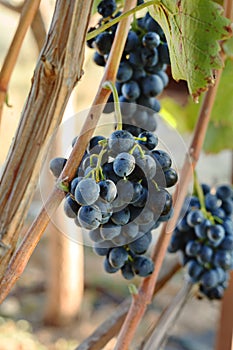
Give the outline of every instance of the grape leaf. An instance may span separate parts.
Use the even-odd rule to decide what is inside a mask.
[[[230,21],[222,15],[223,9],[221,6],[211,0],[198,0],[194,1],[182,0],[156,0],[154,5],[149,7],[150,13],[163,29],[168,43],[170,54],[172,74],[174,79],[178,80],[182,79],[187,81],[190,94],[193,96],[194,100],[198,100],[198,98],[203,91],[207,90],[210,85],[214,83],[214,70],[222,68],[222,61],[219,54],[220,46],[218,41],[227,38],[231,35]]]

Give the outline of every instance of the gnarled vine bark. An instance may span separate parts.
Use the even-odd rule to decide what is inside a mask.
[[[33,76],[31,89],[23,111],[19,125],[8,155],[1,179],[0,196],[1,217],[0,224],[1,245],[0,268],[0,276],[3,276],[10,259],[14,251],[25,216],[37,183],[42,158],[48,146],[51,137],[61,121],[66,104],[74,87],[82,75],[82,68],[84,56],[85,38],[93,0],[73,0],[68,2],[64,0],[58,0],[55,9],[52,21],[44,47],[41,53]]]

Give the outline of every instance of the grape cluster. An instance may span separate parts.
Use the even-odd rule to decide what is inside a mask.
[[[220,185],[213,192],[208,185],[202,183],[202,189],[204,196],[204,206],[200,204],[200,200],[195,196],[187,197],[183,209],[185,214],[178,224],[174,231],[169,247],[169,251],[173,253],[181,250],[182,263],[187,266],[187,273],[191,281],[199,284],[199,291],[210,299],[221,299],[227,286],[229,277],[229,272],[233,267],[233,222],[232,218],[233,210],[233,189],[228,185]]]
[[[160,110],[160,103],[156,97],[161,94],[168,83],[168,76],[165,71],[170,62],[168,48],[163,31],[157,22],[148,13],[142,18],[134,19],[130,29],[122,56],[116,79],[116,87],[118,92],[120,105],[123,118],[124,129],[128,130],[136,136],[144,130],[155,131],[157,126],[156,115]],[[94,58],[94,62],[98,65],[105,67],[116,31],[117,25],[114,25],[87,42],[88,46],[95,49]],[[116,9],[116,1],[102,0],[97,9],[102,16],[98,24],[95,28],[91,28],[90,31],[99,27],[101,24],[111,20],[120,14]],[[114,110],[113,99],[112,93],[105,108],[105,113],[110,113]],[[137,108],[138,105],[146,107],[143,111]]]
[[[105,256],[104,267],[107,272],[111,273],[121,270],[123,276],[127,279],[133,278],[135,274],[145,277],[153,272],[153,263],[150,258],[144,255],[148,249],[152,239],[151,231],[163,221],[168,220],[172,213],[172,198],[166,188],[173,186],[177,180],[177,173],[171,166],[171,157],[164,151],[157,149],[158,141],[157,136],[148,131],[142,132],[137,138],[125,130],[116,130],[107,138],[100,136],[94,136],[90,141],[86,151],[76,173],[76,177],[71,181],[64,203],[64,210],[66,215],[74,220],[77,225],[89,231],[89,236],[93,244],[93,249],[98,255]],[[50,169],[55,177],[59,177],[66,162],[66,158],[53,158],[50,163]]]

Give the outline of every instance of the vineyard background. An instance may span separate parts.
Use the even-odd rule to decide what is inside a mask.
[[[50,349],[59,350],[72,349],[91,333],[122,300],[128,295],[127,282],[118,276],[109,276],[104,273],[102,267],[102,260],[91,252],[89,248],[85,248],[85,294],[81,308],[76,320],[70,325],[60,328],[44,326],[43,321],[45,300],[46,272],[48,261],[48,244],[49,228],[35,251],[23,275],[9,296],[0,307],[0,350],[31,349]],[[193,298],[186,306],[171,333],[166,349],[192,350],[197,349],[202,350],[213,349],[220,310],[220,302],[199,301]],[[4,109],[4,114],[0,131],[0,164],[3,163],[16,128],[24,102],[30,87],[30,82],[38,55],[38,51],[32,34],[29,32],[23,45],[9,88],[9,102],[13,107]],[[101,77],[100,69],[93,65],[91,60],[92,52],[86,48],[86,54],[84,70],[86,72],[74,92],[73,105],[68,105],[66,116],[69,117],[78,112],[89,107],[95,95],[97,87]],[[199,162],[198,169],[200,180],[207,181],[211,184],[229,181],[231,174],[231,152],[225,151],[213,156],[203,154]],[[182,271],[174,277],[158,295],[155,302],[150,305],[140,331],[135,340],[135,344],[141,340],[145,331],[174,296],[182,284],[183,276]],[[0,66],[16,28],[19,15],[0,4]],[[28,226],[32,221],[41,206],[41,197],[38,189],[27,219]],[[50,23],[53,7],[53,2],[44,0],[41,4],[46,23]],[[164,269],[175,258],[168,257]],[[189,135],[185,135],[184,138],[188,145]],[[113,344],[109,344],[105,349],[112,349]]]

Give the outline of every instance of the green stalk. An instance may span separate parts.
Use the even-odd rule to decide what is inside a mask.
[[[103,88],[108,89],[110,89],[113,95],[113,97],[115,105],[115,110],[117,125],[117,130],[122,130],[122,117],[120,107],[119,99],[117,90],[114,83],[111,81],[107,81],[103,83]]]
[[[198,180],[198,177],[196,171],[194,171],[194,190],[196,191],[198,199],[199,199],[201,207],[201,209],[205,215],[207,215],[207,211],[205,206],[205,202],[204,195],[202,188]]]
[[[197,195],[198,198],[200,202],[201,210],[206,218],[210,220],[212,224],[215,224],[215,221],[219,222],[217,223],[222,223],[222,220],[214,216],[209,212],[206,209],[205,204],[205,200],[203,191],[201,186],[198,180],[198,177],[196,171],[194,171],[194,190],[196,191]]]
[[[87,41],[95,37],[102,32],[119,22],[123,19],[143,9],[152,5],[159,4],[160,2],[160,0],[154,0],[152,1],[147,1],[147,2],[136,7],[126,12],[118,17],[103,25],[95,30],[90,32],[86,35],[86,39]]]

